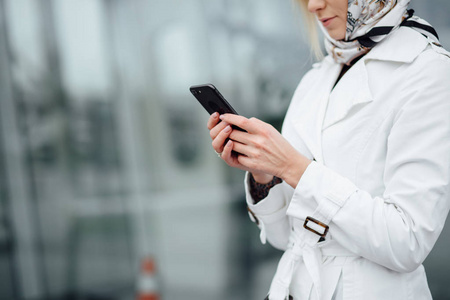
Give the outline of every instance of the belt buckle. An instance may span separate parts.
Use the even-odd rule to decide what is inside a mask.
[[[308,230],[318,235],[323,238],[325,237],[328,232],[329,228],[329,226],[313,218],[308,216],[305,221],[303,227]],[[324,228],[324,232],[322,233],[321,233],[314,229],[308,226],[308,222],[312,222]]]

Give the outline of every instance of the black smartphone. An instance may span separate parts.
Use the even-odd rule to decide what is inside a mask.
[[[228,103],[218,90],[213,84],[204,84],[200,85],[191,86],[190,90],[193,95],[200,103],[206,110],[209,114],[213,114],[214,112],[218,112],[219,114],[223,114],[228,113],[237,114],[233,107]]]
[[[204,84],[200,85],[190,86],[190,91],[194,96],[206,110],[210,115],[216,112],[220,114],[230,113],[238,115],[234,108],[230,105],[213,84]],[[241,128],[232,124],[232,128],[246,132]]]

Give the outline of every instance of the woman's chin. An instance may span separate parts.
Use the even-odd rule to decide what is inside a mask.
[[[337,41],[343,41],[345,38],[345,28],[341,29],[342,28],[329,29],[327,28],[328,35],[333,39]]]

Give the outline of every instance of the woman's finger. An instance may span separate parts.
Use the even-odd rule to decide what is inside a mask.
[[[215,127],[220,120],[219,118],[219,114],[220,113],[216,112],[212,114],[211,115],[208,120],[207,124],[207,128],[210,130]]]
[[[229,125],[228,123],[221,121],[214,127],[210,130],[210,136],[213,141],[223,129],[228,125]]]
[[[241,163],[241,161],[251,164],[252,160],[245,156],[246,155],[236,154],[236,146],[238,143],[234,141],[230,140],[229,140],[224,147],[221,157],[229,166],[233,167],[238,168],[245,171],[251,171],[251,169],[250,169]]]
[[[252,164],[252,159],[248,157],[243,155],[239,155],[237,158],[238,163],[242,165],[243,167],[247,167],[247,168],[251,169],[250,167]]]
[[[232,124],[241,128],[245,130],[250,133],[253,133],[257,132],[260,125],[257,119],[253,118],[248,119],[242,116],[233,114],[221,114],[219,118],[223,121],[228,122],[226,123]]]
[[[231,134],[230,135],[230,139],[232,139],[232,140],[240,143],[250,145],[248,144],[253,144],[254,142],[252,138],[252,135],[247,132],[245,132],[238,130],[233,130]]]
[[[230,140],[228,140],[228,141],[224,147],[222,152],[221,153],[221,157],[228,165],[233,166],[233,160],[234,160],[232,152],[233,146],[234,143]]]
[[[229,125],[227,125],[223,130],[219,132],[219,133],[213,140],[212,145],[216,152],[221,153],[223,150],[224,145],[232,130],[231,126]]]
[[[251,147],[236,141],[233,138],[233,150],[238,153],[243,155],[253,157],[254,155],[254,153],[252,151],[253,148]],[[230,138],[231,140],[231,135]]]

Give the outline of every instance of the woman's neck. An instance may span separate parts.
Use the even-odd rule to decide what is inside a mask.
[[[361,59],[364,55],[361,55],[352,60],[349,64],[343,64],[342,67],[341,71],[333,87],[333,89],[344,75],[354,64]]]

